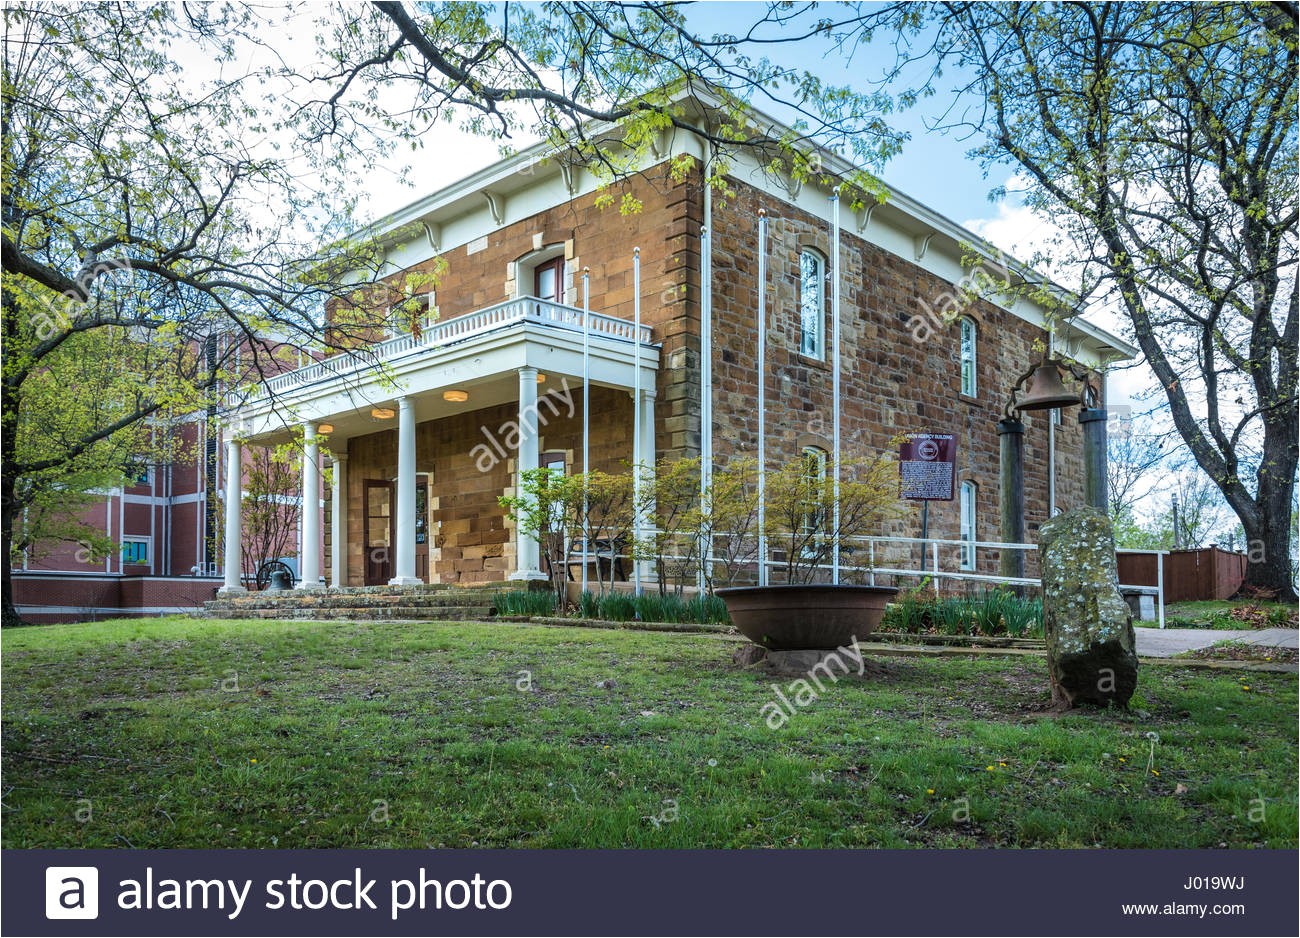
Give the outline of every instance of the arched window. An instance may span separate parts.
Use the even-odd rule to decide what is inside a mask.
[[[519,257],[509,265],[508,279],[513,281],[512,298],[532,297],[560,304],[565,303],[568,272],[566,264],[566,249],[563,243],[549,245]]]
[[[960,569],[965,570],[974,570],[976,566],[975,542],[977,541],[976,508],[977,486],[974,481],[962,481],[959,491],[960,537],[962,544],[960,548]]]
[[[817,252],[811,249],[804,249],[800,255],[799,301],[800,309],[800,354],[819,359],[824,358],[825,298],[825,259]]]
[[[960,321],[960,355],[961,377],[961,394],[966,396],[973,397],[977,396],[976,368],[977,364],[977,329],[975,321],[968,317],[962,317]]]

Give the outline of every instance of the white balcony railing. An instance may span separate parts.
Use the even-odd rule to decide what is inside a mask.
[[[521,323],[533,323],[580,333],[583,328],[583,310],[532,297],[522,297],[494,305],[481,310],[422,328],[418,333],[403,334],[347,354],[334,356],[266,380],[260,389],[263,394],[273,395],[329,378],[349,375],[376,364],[391,361],[417,349],[438,349],[454,345],[472,337]],[[632,322],[596,312],[588,312],[588,327],[592,335],[630,342],[635,342],[635,326]],[[650,343],[652,334],[649,326],[642,326],[640,342]]]

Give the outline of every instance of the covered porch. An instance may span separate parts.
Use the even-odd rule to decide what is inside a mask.
[[[511,524],[497,498],[514,493],[520,472],[543,466],[567,472],[620,469],[626,463],[653,465],[656,457],[654,402],[659,353],[648,327],[534,298],[521,298],[388,340],[358,353],[327,359],[268,380],[264,390],[229,413],[226,432],[226,467],[240,467],[245,446],[301,441],[303,502],[297,588],[381,585],[466,584],[543,579],[537,542]],[[241,593],[241,475],[227,471],[223,595]],[[328,467],[329,493],[322,492],[323,467]]]

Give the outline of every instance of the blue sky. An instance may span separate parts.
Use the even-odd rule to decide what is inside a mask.
[[[986,180],[976,162],[965,155],[976,140],[961,141],[956,135],[926,131],[926,123],[938,120],[953,99],[947,94],[939,94],[908,110],[895,111],[888,120],[894,128],[912,135],[900,154],[891,161],[882,176],[895,188],[958,221],[994,217],[998,213],[988,200],[989,190],[1004,183],[1010,174],[1010,167],[998,167]],[[863,92],[882,67],[893,62],[893,50],[883,36],[871,45],[858,50],[850,62],[827,42],[815,39],[768,46],[764,51],[776,64],[811,72],[830,84],[849,85]],[[686,19],[700,34],[736,33],[763,17],[766,3],[703,1],[689,7]],[[949,71],[938,86],[945,91],[956,81],[957,73]],[[826,4],[815,12],[819,16],[835,17],[835,4]],[[755,104],[779,117],[783,116],[767,103],[756,98]],[[770,28],[764,38],[779,38],[782,33]],[[787,28],[786,35],[796,32]]]

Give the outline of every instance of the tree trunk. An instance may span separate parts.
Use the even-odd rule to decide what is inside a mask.
[[[3,474],[3,489],[0,499],[0,547],[3,551],[3,568],[0,574],[0,589],[2,596],[0,603],[0,627],[7,627],[25,624],[15,607],[12,577],[12,545],[15,525],[21,516],[21,511],[15,504],[15,477],[6,469]],[[3,446],[7,451],[11,444],[12,434],[6,432]]]
[[[16,434],[21,396],[18,388],[5,381],[0,386],[0,548],[3,552],[3,571],[0,575],[0,628],[24,624],[15,607],[12,584],[12,548],[15,524],[21,517],[21,511],[16,502],[16,473],[17,457]],[[1,328],[11,355],[18,335],[18,309],[12,293],[6,290],[0,301]],[[12,215],[11,199],[5,197],[3,213],[7,227]]]
[[[1257,523],[1248,524],[1242,519],[1246,540],[1247,566],[1243,589],[1248,592],[1273,595],[1280,602],[1297,602],[1297,595],[1293,579],[1290,551],[1294,482],[1267,486],[1259,498],[1260,510],[1256,515]]]

